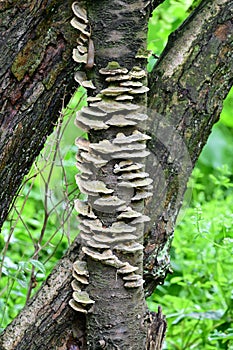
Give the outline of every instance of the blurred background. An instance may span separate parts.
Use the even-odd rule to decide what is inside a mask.
[[[184,202],[185,212],[176,228],[171,254],[173,274],[168,276],[164,285],[158,287],[155,292],[147,301],[150,309],[156,311],[159,303],[167,316],[168,330],[164,349],[169,350],[177,349],[181,350],[194,349],[201,350],[224,349],[233,350],[233,180],[233,88],[224,102],[224,107],[219,121],[213,128],[212,132],[189,181],[189,192],[192,191],[192,198],[188,205]],[[77,151],[75,144],[75,138],[81,135],[85,137],[82,131],[73,126],[76,111],[86,104],[86,94],[84,89],[79,88],[67,107],[62,110],[54,132],[47,141],[43,151],[38,158],[23,183],[8,218],[3,227],[0,237],[0,332],[15,317],[28,300],[37,290],[78,233],[78,224],[73,207],[74,198],[82,198],[74,180],[77,170],[75,166],[75,155]],[[179,26],[200,1],[184,0],[167,0],[154,11],[149,23],[148,40],[148,48],[159,56],[165,47],[169,34]],[[152,69],[157,60],[151,55],[148,64],[148,71]]]

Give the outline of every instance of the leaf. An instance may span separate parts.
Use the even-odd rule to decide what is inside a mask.
[[[39,261],[34,259],[30,259],[30,263],[41,272],[44,274],[46,273],[45,267],[44,267],[43,263],[42,263]]]

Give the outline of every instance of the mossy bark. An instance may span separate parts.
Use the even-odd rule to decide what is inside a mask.
[[[173,232],[175,219],[180,208],[182,196],[185,190],[187,179],[211,131],[211,127],[218,119],[222,107],[222,103],[232,84],[232,68],[233,64],[232,49],[232,18],[233,0],[213,0],[204,2],[195,13],[170,39],[168,45],[150,77],[149,107],[155,112],[150,135],[155,135],[149,145],[152,152],[159,152],[157,157],[165,170],[168,188],[165,200],[154,216],[150,210],[153,222],[146,236],[144,263],[146,284],[145,290],[149,295],[155,286],[163,281],[169,268],[169,247]],[[58,1],[49,3],[45,1],[35,7],[32,2],[20,3],[21,7],[6,1],[0,4],[2,13],[8,10],[9,15],[19,19],[11,22],[9,16],[7,25],[1,29],[6,32],[10,41],[11,31],[5,31],[12,22],[12,42],[16,32],[20,35],[18,28],[21,18],[25,34],[19,37],[23,40],[20,47],[13,43],[7,57],[1,57],[1,68],[3,66],[1,94],[5,92],[2,109],[1,130],[2,164],[6,164],[1,173],[2,221],[5,217],[9,206],[9,200],[14,197],[20,182],[43,143],[46,136],[52,129],[56,117],[52,116],[60,105],[59,99],[63,97],[65,89],[64,82],[69,90],[73,85],[72,75],[73,67],[69,57],[65,61],[65,66],[58,75],[51,90],[33,93],[39,97],[31,104],[25,91],[40,91],[39,86],[32,84],[40,75],[30,74],[12,73],[11,66],[18,59],[22,59],[22,54],[18,56],[19,50],[23,53],[29,39],[33,40],[36,25],[27,23],[39,23],[48,8],[52,27],[56,23],[56,30],[63,31],[69,24],[70,8]],[[0,350],[27,349],[85,349],[85,328],[82,316],[73,312],[67,304],[70,297],[71,267],[73,261],[79,252],[79,245],[75,242],[73,247],[60,262],[42,288],[0,337]],[[191,165],[185,161],[185,157],[171,163],[162,143],[158,141],[155,131],[159,125],[163,129],[166,120],[182,137],[190,155]],[[47,62],[64,64],[61,52],[54,61],[49,59],[44,61],[42,72],[48,68],[47,80],[54,65]],[[66,50],[65,55],[70,55],[75,39],[73,30],[68,40],[64,40]],[[25,22],[26,13],[33,15],[34,21]],[[71,332],[74,319],[78,322],[75,333]],[[184,170],[182,178],[176,175],[179,168]],[[28,103],[29,107],[23,112],[22,107]],[[46,38],[47,29],[40,34]],[[60,21],[52,21],[60,14]],[[59,40],[56,40],[52,47],[57,47]],[[169,138],[174,145],[177,138]],[[154,179],[157,169],[153,167]],[[47,107],[43,114],[44,102]],[[25,147],[17,147],[24,142]],[[36,129],[31,131],[34,122]],[[26,147],[26,156],[22,149]],[[29,79],[28,86],[24,79]],[[23,7],[24,15],[20,15]],[[62,7],[62,16],[59,11]],[[60,38],[64,37],[61,31]],[[153,201],[155,209],[157,204]],[[13,160],[11,155],[16,155]]]

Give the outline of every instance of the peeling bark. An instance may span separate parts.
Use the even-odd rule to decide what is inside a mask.
[[[233,64],[232,49],[232,14],[233,2],[229,0],[203,1],[201,6],[170,39],[168,45],[150,77],[149,107],[153,110],[150,132],[153,137],[149,144],[150,150],[157,154],[158,161],[163,167],[167,185],[162,207],[156,207],[157,195],[149,206],[154,209],[153,222],[146,235],[145,264],[146,293],[150,294],[155,286],[163,281],[169,268],[169,258],[168,254],[176,217],[180,207],[187,180],[193,166],[210,133],[212,125],[217,121],[222,107],[222,102],[232,84],[232,68]],[[86,349],[84,320],[80,314],[75,314],[67,305],[70,296],[71,268],[72,263],[79,253],[80,246],[76,242],[60,262],[42,288],[0,337],[0,350],[27,349]],[[43,92],[33,104],[37,109],[28,108],[25,113],[22,108],[28,96],[21,96],[14,104],[7,98],[4,107],[4,121],[1,125],[10,125],[2,131],[3,158],[13,170],[7,177],[5,167],[2,173],[2,179],[6,179],[6,188],[1,189],[1,193],[15,193],[17,186],[9,181],[13,179],[21,180],[22,176],[18,174],[19,162],[10,162],[10,155],[15,153],[25,169],[29,168],[33,156],[26,162],[23,152],[16,147],[22,138],[22,129],[20,125],[16,128],[16,122],[28,120],[29,116],[36,126],[40,123],[41,133],[38,137],[40,148],[43,140],[49,129],[49,112],[43,114],[45,120],[40,119],[36,124],[34,116],[43,102],[49,100],[48,111],[56,111],[57,104],[48,98],[53,89],[54,97],[61,97],[63,92],[62,83],[71,81],[69,75],[73,68],[70,61],[58,76],[51,91]],[[158,138],[157,129],[164,131],[164,119],[179,134],[186,145],[190,157],[187,162],[186,153],[179,159],[169,160],[166,150],[170,144],[179,146],[171,148],[174,152],[173,157],[183,148],[176,133],[169,133],[167,145]],[[9,62],[5,70],[3,81],[13,82],[16,91],[20,90],[19,84],[26,84],[20,73],[16,73],[21,80],[17,83],[17,77],[12,74]],[[35,135],[23,124],[24,131],[28,130],[28,141],[32,148]],[[75,333],[70,329],[75,317],[77,324]],[[10,57],[12,64],[16,56],[13,46]],[[5,111],[9,107],[15,118],[11,119]],[[44,12],[47,5],[52,10],[52,3],[42,2]],[[154,165],[153,170],[154,179],[160,174]],[[33,35],[28,32],[24,37],[24,48],[28,37]],[[3,218],[7,211],[3,199]],[[161,324],[162,316],[158,312],[158,325]],[[67,11],[67,3],[63,10],[62,19]],[[51,24],[55,14],[51,11]],[[32,6],[32,14],[38,9]],[[12,6],[6,1],[3,6]],[[98,35],[95,27],[93,36]],[[38,20],[44,17],[39,13]],[[18,109],[17,101],[21,101]],[[30,8],[25,5],[25,11]],[[64,27],[59,24],[59,30]],[[93,10],[94,14],[94,2],[92,2]],[[14,151],[10,150],[14,145]]]

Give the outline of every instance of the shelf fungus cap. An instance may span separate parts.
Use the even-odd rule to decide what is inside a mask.
[[[79,138],[76,138],[75,143],[76,147],[77,145],[79,149],[83,150],[88,152],[89,151],[90,141],[88,141],[88,140],[81,137],[77,137]]]
[[[91,232],[89,226],[87,226],[84,224],[82,223],[87,220],[83,220],[79,223],[80,235],[82,232],[87,234],[91,234]]]
[[[113,255],[112,251],[109,249],[105,250],[101,253],[98,252],[88,247],[83,247],[82,250],[83,252],[94,260],[99,261],[106,260],[112,257]]]
[[[135,225],[143,223],[148,222],[151,220],[149,216],[145,215],[143,215],[139,217],[134,219],[135,220],[131,221],[131,225]]]
[[[89,277],[89,273],[87,267],[87,263],[84,261],[83,261],[78,260],[74,262],[73,267],[74,270],[77,274],[78,275]]]
[[[138,88],[143,86],[143,84],[141,82],[137,81],[127,80],[129,81],[120,82],[120,86],[129,87]]]
[[[115,234],[114,236],[108,236],[105,234],[100,234],[93,236],[93,238],[95,241],[104,243],[112,245],[113,244],[117,244],[120,242],[126,242],[133,241],[137,239],[137,236],[130,234],[118,234],[120,235]]]
[[[106,260],[105,259],[102,263],[106,265],[114,267],[118,269],[123,267],[126,264],[120,260],[117,256],[113,255],[114,256],[110,259]]]
[[[89,284],[87,277],[83,276],[85,275],[80,275],[75,272],[75,270],[73,270],[72,275],[75,279],[76,280],[82,284],[87,285]]]
[[[94,102],[98,102],[102,100],[102,98],[101,97],[97,95],[98,96],[91,96],[87,97],[87,102],[93,103]]]
[[[87,165],[82,163],[83,162],[77,162],[76,165],[77,169],[83,174],[81,175],[85,174],[83,175],[89,176],[93,174],[93,172]]]
[[[102,68],[99,70],[100,74],[105,75],[111,75],[122,74],[126,74],[128,73],[128,69],[125,68],[120,66],[118,62],[112,61],[113,62],[109,62],[106,68]]]
[[[137,79],[141,79],[145,77],[146,75],[146,71],[140,68],[140,67],[134,66],[136,67],[133,67],[131,71],[130,70],[129,75],[132,77],[130,78]]]
[[[70,301],[69,299],[69,304],[71,307],[73,309],[78,312],[80,312],[86,314],[87,314],[88,311],[81,305],[78,303],[73,299],[71,299]]]
[[[127,288],[137,288],[142,286],[144,282],[144,281],[141,277],[140,279],[133,281],[129,281],[124,284],[124,287]]]
[[[105,89],[101,90],[100,93],[106,96],[117,96],[123,94],[123,93],[131,91],[132,90],[126,87],[110,86]]]
[[[72,288],[74,291],[79,291],[77,292],[81,291],[80,285],[77,280],[73,279],[75,280],[72,280],[71,284]]]
[[[70,23],[75,29],[77,29],[83,34],[88,37],[90,37],[90,32],[87,31],[86,28],[87,30],[87,25],[86,23],[82,23],[75,17],[73,18],[72,19]]]
[[[128,148],[131,148],[127,151],[119,153],[113,154],[112,157],[114,159],[116,159],[120,157],[123,158],[132,158],[136,159],[143,158],[147,157],[150,153],[149,151],[145,150],[139,150],[137,151],[132,148],[134,147]]]
[[[90,116],[88,119],[88,115],[86,118],[84,115],[78,114],[75,120],[75,125],[84,130],[85,131],[89,131],[90,129],[97,130],[107,129],[110,127],[103,122],[104,121],[94,119],[90,119]]]
[[[124,95],[120,95],[115,98],[116,101],[130,101],[134,99],[134,97],[126,94],[122,94]]]
[[[137,267],[130,265],[127,261],[123,267],[118,270],[118,273],[121,274],[129,274],[138,270],[138,267]]]
[[[90,148],[96,152],[103,154],[108,154],[114,152],[120,151],[120,147],[112,144],[109,140],[103,140],[96,143],[92,143],[90,144]]]
[[[96,89],[96,88],[91,80],[87,80],[83,81],[81,85],[85,88],[88,89],[92,89],[92,90]]]
[[[130,76],[126,74],[118,74],[116,75],[110,76],[105,79],[107,82],[122,81],[126,81],[130,79]]]
[[[145,86],[143,86],[138,88],[132,89],[131,89],[129,93],[133,95],[146,93],[147,92],[149,91],[149,88]]]
[[[95,117],[97,119],[103,118],[108,114],[97,107],[87,106],[89,107],[85,106],[83,106],[79,114],[83,114],[87,115],[87,116],[92,118]]]
[[[86,233],[82,231],[80,231],[79,236],[80,237],[81,237],[83,244],[86,245],[86,242],[90,240],[92,238],[92,234],[90,233]]]
[[[99,198],[93,202],[93,207],[98,210],[103,210],[104,212],[108,211],[116,210],[116,209],[126,203],[124,202],[126,201],[122,200],[116,196],[104,196],[106,197]]]
[[[130,188],[138,188],[146,186],[151,183],[153,182],[153,180],[149,178],[144,178],[146,179],[142,179],[126,182],[128,181],[125,181],[119,182],[118,186],[120,186]]]
[[[118,179],[122,180],[126,180],[143,179],[149,177],[149,174],[148,173],[139,171],[140,172],[131,172],[125,173],[119,176]]]
[[[142,279],[141,275],[132,273],[128,274],[130,275],[123,276],[123,280],[128,281],[136,281]]]
[[[146,141],[151,139],[151,137],[147,135],[136,130],[134,133],[129,136],[127,136],[123,133],[119,133],[117,134],[115,139],[113,139],[112,143],[115,144],[122,144],[136,142],[141,142]]]
[[[94,300],[90,299],[90,298],[87,292],[83,291],[79,292],[75,291],[72,295],[74,300],[79,303],[83,305],[87,305],[94,304],[95,302]]]
[[[84,54],[87,53],[87,47],[82,45],[78,45],[77,48],[80,53],[80,54]]]
[[[123,221],[116,221],[110,226],[106,228],[100,227],[93,227],[93,232],[97,233],[114,234],[112,235],[116,234],[120,239],[120,235],[122,235],[135,232],[136,229],[130,225],[127,224]]]
[[[124,103],[115,101],[110,103],[103,100],[93,105],[96,107],[107,113],[113,113],[127,111],[125,112],[131,111],[135,111],[140,109],[141,107],[138,105],[131,103]]]
[[[144,164],[140,163],[133,163],[131,160],[130,163],[123,161],[121,163],[115,164],[113,172],[116,174],[121,173],[135,171],[139,170],[143,168],[144,168]]]
[[[129,113],[131,114],[126,114],[125,117],[127,119],[135,120],[139,122],[140,122],[144,121],[148,119],[148,115],[147,114],[139,113]]]
[[[82,191],[87,194],[97,194],[101,193],[106,194],[110,194],[114,192],[114,190],[107,188],[105,183],[103,181],[95,180],[86,181],[82,181],[79,174],[77,175],[76,176],[76,180],[77,184]]]
[[[97,242],[93,240],[90,239],[86,241],[87,246],[97,249],[101,249],[99,250],[105,249],[105,250],[110,248],[109,245],[99,242]]]
[[[72,3],[72,9],[74,14],[85,23],[87,24],[88,23],[87,14],[86,10],[84,8],[80,7],[80,6],[77,1],[76,1]]]
[[[87,54],[83,54],[83,55],[79,53],[81,52],[77,51],[79,50],[74,48],[73,51],[73,55],[72,57],[75,62],[82,63],[86,63],[87,61]]]
[[[83,225],[91,231],[89,232],[96,230],[97,230],[101,232],[103,228],[102,227],[102,222],[98,219],[94,220],[84,219],[86,220],[82,220],[82,225]]]
[[[141,213],[136,211],[129,207],[119,215],[118,216],[117,218],[118,220],[123,219],[123,220],[126,219],[134,219],[143,215]]]
[[[137,125],[137,122],[132,120],[127,119],[125,116],[113,115],[110,119],[105,122],[108,125],[121,127],[128,126],[132,126]]]
[[[138,201],[149,198],[153,196],[153,193],[152,192],[144,191],[139,191],[141,192],[137,192],[131,199],[131,201]]]
[[[125,253],[135,253],[137,251],[143,251],[143,245],[139,243],[135,242],[130,243],[132,244],[128,243],[124,243],[118,244],[112,248],[117,251],[119,251]]]
[[[82,33],[81,33],[77,41],[78,44],[82,45],[86,44],[88,40],[88,36]]]
[[[75,71],[74,78],[76,82],[78,82],[79,85],[82,85],[82,82],[86,80],[87,80],[87,78],[86,73],[81,71],[77,71],[76,73]]]
[[[86,163],[92,163],[96,168],[100,168],[107,164],[108,160],[104,160],[104,159],[97,155],[91,154],[86,152],[82,152],[80,156]]]
[[[74,201],[75,205],[75,208],[78,213],[84,216],[88,217],[92,219],[96,219],[97,217],[94,213],[91,207],[86,201],[82,201],[77,199],[77,200]]]

